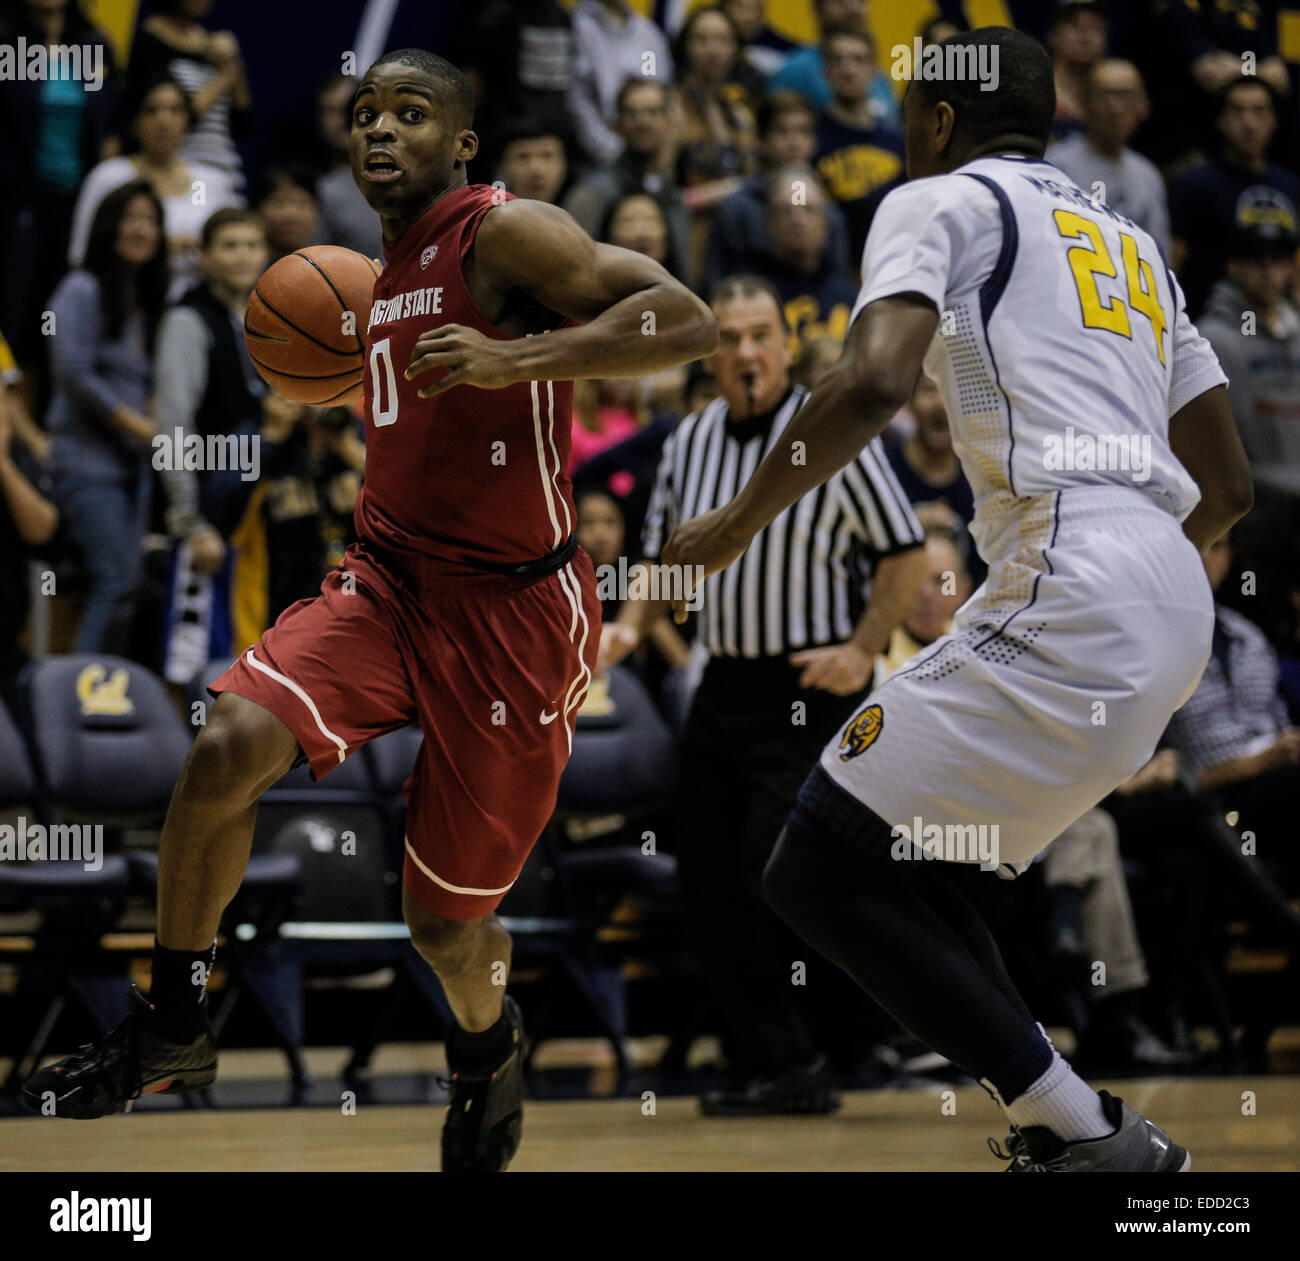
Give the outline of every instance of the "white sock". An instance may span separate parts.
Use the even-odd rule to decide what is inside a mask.
[[[1082,1080],[1053,1048],[1052,1064],[1025,1092],[1009,1104],[1001,1105],[1009,1120],[1016,1127],[1045,1127],[1065,1142],[1099,1138],[1112,1134],[1116,1127],[1105,1117],[1099,1095]]]

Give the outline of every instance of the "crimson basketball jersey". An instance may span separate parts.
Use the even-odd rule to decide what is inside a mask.
[[[469,185],[444,195],[392,245],[384,244],[387,266],[376,281],[366,338],[365,423],[367,453],[364,485],[356,505],[355,520],[359,537],[391,551],[465,563],[522,564],[557,550],[575,529],[576,516],[566,469],[569,455],[573,382],[526,381],[493,391],[462,384],[432,398],[421,399],[417,392],[447,374],[438,368],[409,381],[403,377],[419,335],[445,324],[460,324],[494,339],[514,340],[486,320],[469,295],[461,267],[485,213],[513,195],[491,186]]]

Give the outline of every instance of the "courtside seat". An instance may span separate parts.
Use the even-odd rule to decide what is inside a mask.
[[[121,854],[102,855],[99,868],[89,869],[81,861],[45,861],[0,864],[0,907],[24,909],[47,905],[71,905],[87,895],[97,898],[114,899],[124,898],[131,888],[131,874],[127,859]]]
[[[215,702],[215,698],[207,691],[207,686],[227,670],[233,663],[236,658],[230,657],[211,659],[190,681],[185,687],[184,697],[188,715],[194,715],[196,705],[202,705],[205,714]],[[191,736],[196,736],[202,725],[190,720]]]
[[[5,952],[20,968],[20,985],[52,997],[34,1032],[18,1050],[8,1084],[16,1085],[44,1053],[62,1010],[72,1002],[85,1010],[101,1033],[115,1025],[127,1009],[129,954],[106,946],[105,938],[119,923],[131,889],[130,867],[124,855],[105,853],[107,829],[155,825],[162,819],[191,742],[162,682],[142,665],[111,655],[81,654],[32,661],[19,675],[14,717],[30,751],[42,824],[50,828],[47,852],[61,859],[0,866],[0,901],[39,915],[34,932],[14,938]],[[79,853],[66,852],[70,842],[78,843]]]
[[[277,853],[250,857],[241,892],[249,888],[263,891],[267,894],[289,899],[301,889],[301,865],[295,856]],[[156,890],[158,875],[158,857],[156,853],[145,851],[134,851],[125,856],[129,869],[130,884],[133,891],[152,893]]]
[[[677,756],[673,735],[637,676],[617,665],[608,671],[608,693],[580,712],[573,743],[572,755],[561,782],[555,820],[589,819],[612,813],[635,816],[669,801],[676,784]],[[670,895],[675,890],[676,862],[670,856],[643,853],[639,845],[592,846],[577,850],[557,848],[557,862],[564,868],[575,898],[592,907],[599,904],[600,896],[635,891],[653,895]]]
[[[61,822],[82,819],[95,823],[128,826],[155,822],[165,811],[190,745],[189,735],[160,680],[145,667],[120,657],[95,654],[78,654],[32,662],[19,675],[16,719],[33,754],[34,768],[51,817]]]
[[[608,670],[605,684],[596,679],[577,717],[571,757],[560,780],[557,811],[564,816],[627,812],[666,801],[675,790],[677,773],[674,736],[640,680],[627,669],[615,665]]]
[[[676,894],[676,860],[670,856],[643,853],[640,845],[589,845],[577,848],[565,844],[560,835],[564,823],[618,816],[622,824],[668,805],[675,791],[677,778],[675,736],[639,678],[623,666],[613,666],[604,682],[596,680],[577,718],[571,757],[562,777],[552,824],[535,853],[539,873],[549,873],[547,896],[563,918],[564,931],[521,935],[507,917],[507,925],[516,936],[516,958],[535,952],[554,954],[584,997],[610,1043],[621,1071],[628,1067],[623,1042],[627,1029],[627,1004],[624,975],[627,959],[648,949],[662,965],[679,972],[681,950],[675,930],[662,942],[633,932],[629,949],[603,940],[610,914],[628,893],[667,902]],[[509,917],[522,891],[513,890],[502,905],[503,915]]]
[[[635,890],[654,897],[672,897],[677,891],[677,863],[674,856],[663,854],[646,854],[636,845],[573,849],[560,855],[559,861],[576,896],[583,897],[615,887],[621,890]]]

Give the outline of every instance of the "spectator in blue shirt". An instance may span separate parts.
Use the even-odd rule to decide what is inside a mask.
[[[832,91],[832,100],[817,120],[817,152],[814,165],[831,198],[840,206],[850,230],[850,256],[856,264],[861,258],[872,215],[879,199],[871,194],[901,182],[904,177],[904,140],[900,129],[876,120],[869,107],[865,89],[872,72],[873,50],[871,38],[861,31],[830,34],[822,40],[824,70]]]
[[[814,0],[814,8],[820,32],[820,44],[803,48],[791,54],[782,67],[768,82],[768,91],[791,90],[800,93],[820,111],[831,103],[832,93],[824,72],[822,42],[830,35],[848,31],[857,32],[866,30],[867,0]],[[868,105],[874,117],[881,123],[896,127],[901,126],[901,112],[896,94],[888,76],[874,66],[867,85]]]

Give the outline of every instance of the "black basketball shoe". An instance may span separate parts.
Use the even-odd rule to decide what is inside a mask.
[[[82,1047],[80,1051],[34,1073],[22,1087],[21,1096],[26,1106],[44,1115],[90,1119],[129,1111],[134,1100],[146,1094],[183,1093],[208,1087],[216,1078],[216,1049],[204,1007],[202,1029],[193,1040],[182,1044],[161,1036],[157,1010],[135,986],[131,987],[131,1009],[126,1019],[95,1042]]]
[[[794,1068],[776,1076],[751,1078],[741,1089],[709,1091],[699,1101],[700,1110],[705,1115],[716,1117],[733,1117],[784,1115],[826,1115],[838,1111],[842,1101],[823,1056],[818,1058],[811,1064]]]
[[[504,1013],[511,1030],[512,1048],[506,1059],[492,1071],[463,1071],[453,1062],[449,1046],[449,1077],[441,1082],[451,1091],[442,1134],[442,1170],[446,1172],[497,1172],[505,1170],[517,1149],[521,1138],[523,1093],[522,1066],[524,1051],[522,1017],[516,1002],[508,994],[504,999]]]

